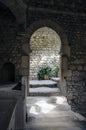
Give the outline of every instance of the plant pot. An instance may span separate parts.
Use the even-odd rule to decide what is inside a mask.
[[[49,75],[45,74],[44,76],[44,80],[48,80],[49,79]]]

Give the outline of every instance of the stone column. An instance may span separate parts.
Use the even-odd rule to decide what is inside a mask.
[[[28,66],[29,62],[28,54],[29,52],[29,46],[30,45],[26,44],[26,39],[24,34],[20,34],[19,36],[20,36],[22,46],[21,51],[21,65],[19,70],[19,74],[21,78],[22,89],[21,90],[21,95],[18,99],[16,110],[16,120],[15,122],[16,130],[20,130],[21,128],[21,130],[25,129],[26,119],[26,100],[28,85],[28,80],[29,68],[29,64]]]

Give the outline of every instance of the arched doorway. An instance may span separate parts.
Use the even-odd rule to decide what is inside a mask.
[[[68,58],[70,55],[70,48],[68,44],[68,41],[67,36],[64,31],[60,26],[59,24],[53,21],[46,19],[44,20],[40,20],[33,23],[28,27],[25,37],[23,38],[27,40],[25,41],[28,41],[27,45],[26,42],[24,45],[23,43],[23,48],[24,48],[28,48],[28,44],[29,42],[29,68],[30,68],[30,55],[31,51],[30,46],[30,40],[33,33],[38,29],[42,27],[48,27],[54,30],[59,36],[61,40],[61,52],[60,50],[61,54],[61,80],[60,84],[62,85],[60,85],[63,95],[66,95],[66,88],[67,90],[66,86],[66,82],[65,77],[71,73],[68,71],[67,64]],[[26,50],[26,52],[25,49],[24,50],[27,54],[27,49]],[[28,88],[27,91],[29,88],[29,83],[28,86],[27,84]],[[30,71],[30,69],[28,70]],[[26,67],[27,69],[27,66]]]
[[[30,51],[31,49],[30,58],[30,71],[29,75],[30,83],[30,90],[29,88],[30,95],[51,95],[51,94],[53,95],[57,93],[58,93],[60,79],[61,77],[61,57],[60,53],[61,47],[61,40],[58,34],[54,30],[49,27],[45,26],[38,29],[32,34],[30,41]]]
[[[15,80],[15,68],[14,64],[10,63],[6,63],[3,65],[2,72],[2,82],[6,83],[5,82],[7,83],[16,81]]]
[[[31,35],[30,46],[31,51],[30,56],[30,80],[37,80],[39,78],[38,75],[41,68],[48,67],[48,68],[50,67],[51,68],[51,72],[49,76],[52,77],[60,77],[61,70],[60,66],[62,65],[60,65],[61,59],[60,61],[61,57],[60,53],[61,47],[61,41],[59,35],[52,29],[48,27],[43,27],[38,29],[33,33],[32,37]],[[39,75],[40,76],[44,77],[43,76],[43,75]]]

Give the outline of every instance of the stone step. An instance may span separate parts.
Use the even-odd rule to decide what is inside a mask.
[[[30,80],[30,84],[29,82],[30,85],[29,92],[28,96],[50,96],[55,95],[53,96],[60,95],[60,90],[57,86],[57,82],[50,80]]]
[[[62,94],[60,92],[56,93],[58,92],[54,93],[29,93],[28,96],[60,96]]]
[[[56,82],[51,80],[30,80],[30,84],[29,82],[31,88],[41,87],[45,86],[46,87],[54,88],[57,87],[59,83]]]
[[[61,93],[59,88],[55,88],[43,87],[38,87],[36,88],[31,88],[30,87],[28,96],[53,96],[54,94],[54,96],[62,94]]]
[[[55,88],[59,85],[55,84],[51,84],[53,85],[49,84],[40,84],[32,85],[31,83],[30,88],[43,87],[43,86],[53,88]]]

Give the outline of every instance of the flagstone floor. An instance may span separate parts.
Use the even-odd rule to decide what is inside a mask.
[[[28,96],[26,101],[27,107],[27,119],[26,130],[86,130],[86,121],[85,117],[84,117],[78,113],[76,113],[72,111],[70,106],[68,105],[66,97],[62,96],[58,96],[44,97],[37,96],[35,97]]]

